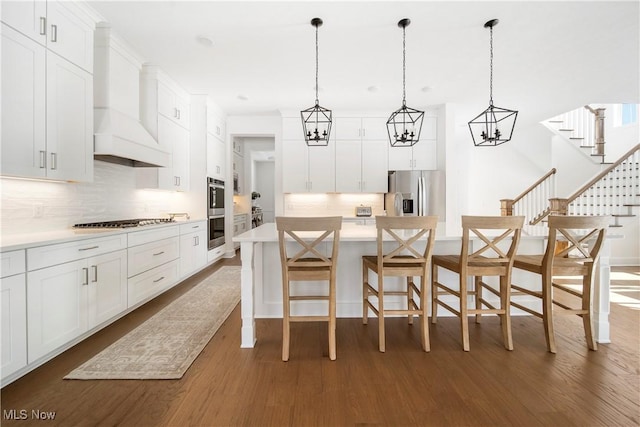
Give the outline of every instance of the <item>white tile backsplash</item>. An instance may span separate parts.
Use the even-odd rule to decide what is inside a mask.
[[[286,216],[337,216],[354,217],[356,205],[372,206],[372,216],[384,214],[384,194],[374,193],[342,193],[310,194],[298,193],[296,194],[284,194],[284,200],[285,204],[284,211]]]
[[[69,183],[22,180],[6,178],[0,179],[1,202],[0,211],[0,233],[4,235],[58,230],[68,228],[76,223],[146,217],[162,217],[182,206],[184,199],[190,197],[187,193],[180,193],[165,191],[137,189],[135,169],[131,167],[99,161],[94,162],[94,183]],[[42,207],[42,217],[34,217],[34,213]]]

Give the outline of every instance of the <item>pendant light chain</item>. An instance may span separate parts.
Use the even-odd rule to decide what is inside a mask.
[[[407,27],[403,26],[403,106],[407,105],[406,104],[406,28]]]
[[[493,82],[492,84],[493,78],[493,26],[491,26],[490,29],[490,105],[493,105]]]
[[[318,75],[319,62],[318,58],[319,56],[318,51],[319,53],[318,42],[318,26],[316,26],[316,41],[315,45],[316,51],[316,77],[315,75],[316,81],[315,87],[316,93],[316,97],[315,101],[316,105],[319,105],[319,101],[318,90],[319,92],[318,85]]]

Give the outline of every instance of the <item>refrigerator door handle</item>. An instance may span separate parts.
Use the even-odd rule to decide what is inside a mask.
[[[420,217],[426,215],[426,195],[425,180],[424,176],[420,176],[418,179],[417,205],[418,203],[417,213]]]

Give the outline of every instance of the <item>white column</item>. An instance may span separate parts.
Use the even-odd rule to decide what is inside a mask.
[[[256,285],[261,286],[262,274],[262,243],[258,243],[243,241],[241,244],[241,259],[242,263],[241,274],[241,315],[242,319],[241,336],[241,348],[253,348],[257,339],[256,334],[255,323],[254,292]]]
[[[596,270],[595,275],[593,307],[594,315],[595,340],[600,343],[611,343],[610,334],[609,314],[610,310],[610,261],[611,245],[609,239],[605,238],[600,253],[599,261]]]

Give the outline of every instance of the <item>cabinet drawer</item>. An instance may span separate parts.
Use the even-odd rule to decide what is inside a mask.
[[[179,254],[179,237],[173,237],[171,238],[145,244],[128,249],[128,277],[132,277],[136,275],[178,258]]]
[[[202,221],[198,222],[185,224],[181,224],[180,227],[180,233],[181,235],[200,231],[205,230],[206,230],[206,221]]]
[[[175,260],[133,277],[128,280],[128,307],[131,307],[149,297],[165,290],[171,286],[177,281],[179,264],[178,260]]]
[[[177,236],[179,235],[179,226],[171,226],[169,227],[164,227],[160,228],[128,233],[128,243],[129,247],[140,245],[155,241]]]
[[[5,252],[0,255],[1,260],[0,273],[0,277],[6,277],[26,272],[26,265],[25,250],[18,250],[16,251]]]
[[[70,242],[27,249],[27,266],[29,271],[90,257],[127,248],[127,234],[118,234],[111,236]]]

